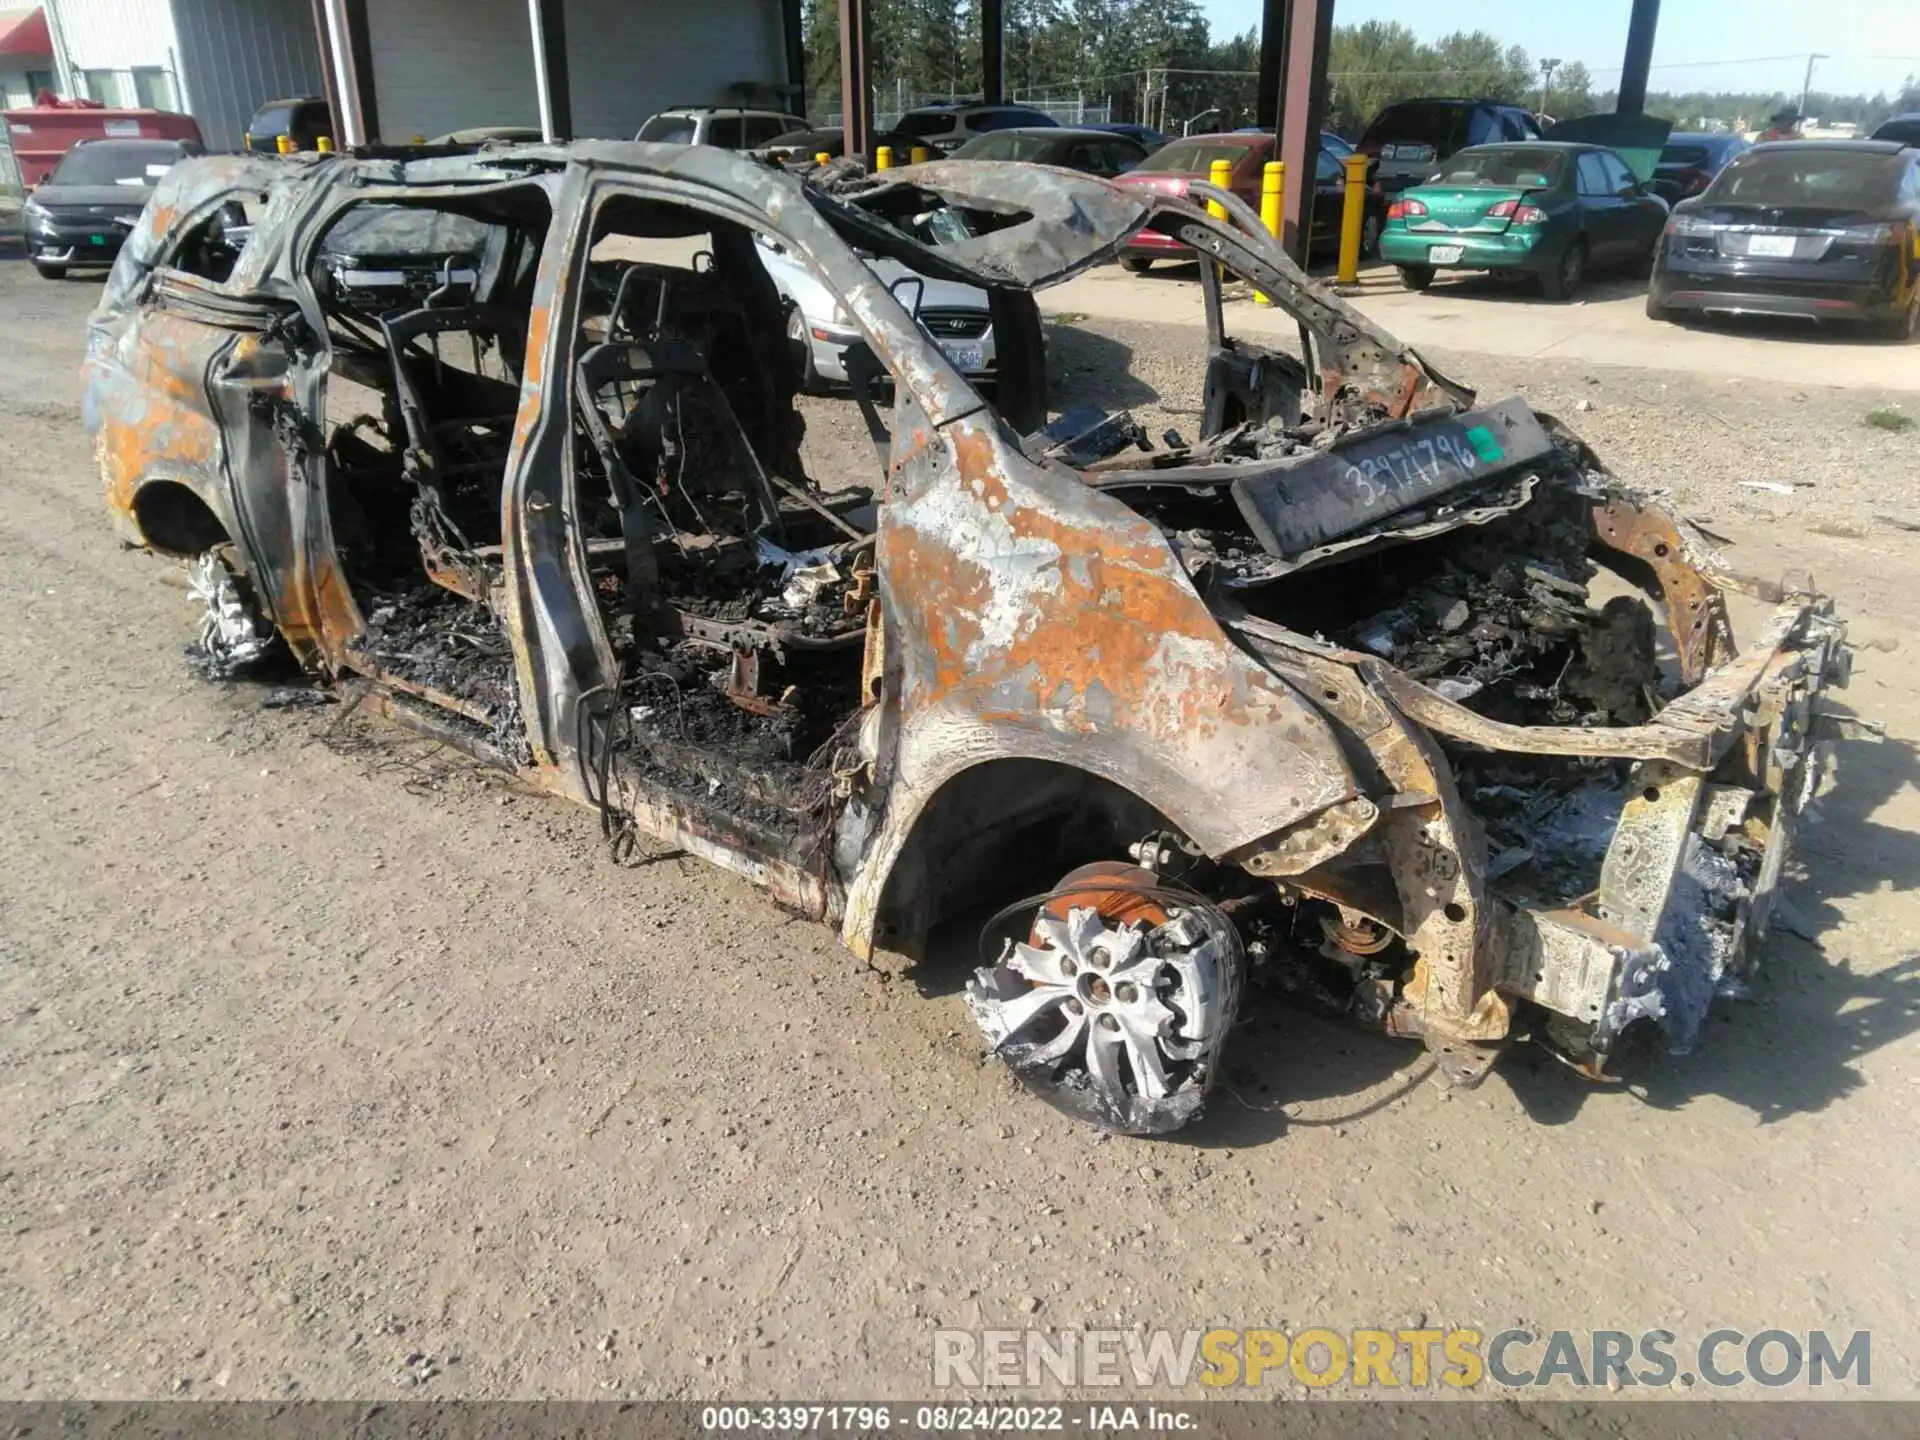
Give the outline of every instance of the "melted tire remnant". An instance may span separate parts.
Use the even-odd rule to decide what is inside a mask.
[[[187,566],[189,593],[205,607],[196,641],[185,649],[188,660],[209,680],[230,679],[248,670],[273,651],[277,635],[274,625],[262,615],[252,585],[238,563],[231,545],[221,545],[205,552]]]

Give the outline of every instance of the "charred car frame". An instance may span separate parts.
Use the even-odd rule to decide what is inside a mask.
[[[1744,578],[1664,504],[1619,484],[1577,438],[1518,398],[1484,404],[1299,272],[1234,197],[1196,186],[1228,216],[1072,173],[956,162],[809,181],[720,150],[586,142],[465,156],[208,158],[172,170],[125,248],[90,327],[85,410],[111,506],[134,542],[189,564],[206,609],[195,654],[223,674],[282,644],[314,673],[358,681],[394,717],[599,810],[617,846],[644,834],[735,870],[839,933],[853,954],[919,957],[936,922],[994,908],[967,1004],[1004,1060],[1057,1103],[1115,1129],[1160,1133],[1191,1119],[1217,1075],[1246,972],[1266,972],[1429,1048],[1450,1080],[1476,1080],[1505,1042],[1529,1034],[1597,1078],[1629,1024],[1658,1020],[1684,1048],[1712,997],[1751,971],[1800,810],[1823,776],[1817,695],[1847,670],[1842,628],[1809,581]],[[1207,316],[1203,433],[1153,444],[1125,414],[1047,417],[1034,289],[1106,259],[1149,226],[1201,253]],[[876,454],[870,475],[807,476],[801,463],[800,356],[755,245],[769,242],[821,278],[860,332],[849,371]],[[867,258],[987,292],[1002,345],[998,395],[989,407]],[[1222,284],[1247,280],[1299,320],[1299,350],[1260,348],[1225,333]],[[1737,648],[1725,602],[1736,591],[1773,604],[1771,618]],[[921,244],[911,221],[943,206],[966,212],[954,244]]]

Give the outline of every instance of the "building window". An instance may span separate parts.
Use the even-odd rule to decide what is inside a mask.
[[[165,69],[157,67],[134,68],[131,73],[137,104],[143,107],[172,112],[176,107],[171,74]]]
[[[86,97],[99,101],[108,108],[125,108],[128,104],[127,78],[123,73],[109,70],[84,70],[79,72],[81,89]]]
[[[58,94],[59,90],[56,74],[48,71],[28,70],[25,74],[25,82],[29,98],[28,102],[29,106],[43,91]]]

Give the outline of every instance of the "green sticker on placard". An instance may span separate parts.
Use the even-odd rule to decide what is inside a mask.
[[[1503,458],[1504,452],[1500,444],[1489,428],[1483,425],[1476,425],[1465,430],[1465,437],[1481,460],[1490,463],[1496,462]]]

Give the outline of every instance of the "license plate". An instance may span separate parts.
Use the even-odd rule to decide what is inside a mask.
[[[1465,247],[1457,245],[1440,245],[1431,247],[1429,253],[1429,262],[1436,265],[1457,263],[1462,259]]]
[[[951,363],[963,373],[972,373],[983,369],[983,351],[980,345],[963,345],[943,344],[941,348]]]
[[[107,242],[103,235],[96,234],[89,237],[89,243],[94,246],[104,246]]]
[[[1403,512],[1503,476],[1513,477],[1553,453],[1554,443],[1525,402],[1516,398],[1486,408],[1396,427],[1299,460],[1291,459],[1253,468],[1258,472],[1232,481],[1233,498],[1267,553],[1287,559]]]
[[[1791,236],[1773,236],[1755,235],[1748,238],[1748,253],[1753,256],[1789,258],[1795,254],[1795,238]]]

